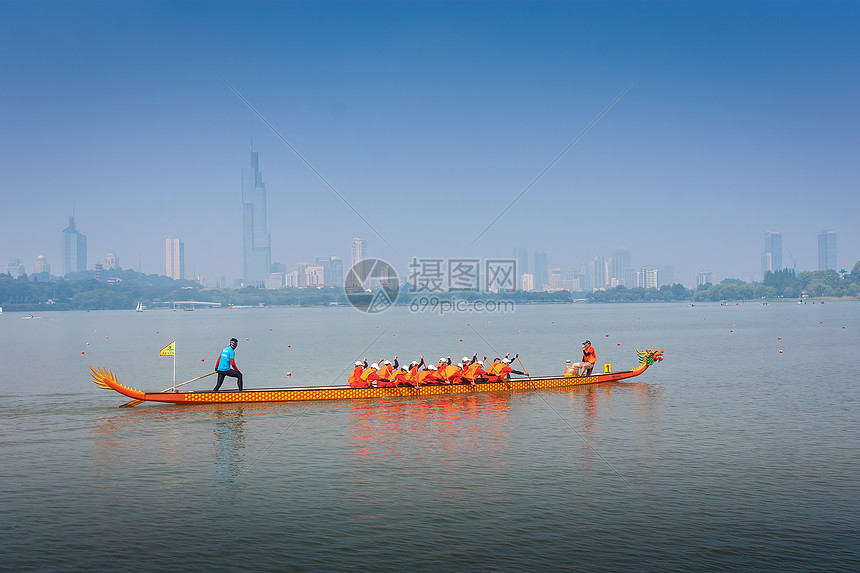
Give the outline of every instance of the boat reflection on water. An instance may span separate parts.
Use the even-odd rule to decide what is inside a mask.
[[[226,484],[232,484],[237,480],[242,471],[242,466],[244,459],[245,437],[245,426],[246,422],[243,418],[244,406],[240,405],[230,408],[220,408],[214,412],[215,416],[213,448],[215,448],[215,468],[216,472]]]
[[[455,451],[468,447],[469,439],[481,437],[484,447],[494,447],[494,438],[505,439],[508,427],[509,394],[486,393],[482,394],[444,394],[430,397],[369,401],[350,402],[350,436],[357,453],[356,459],[386,455],[402,451],[405,445],[414,444],[419,450],[430,446],[428,441],[431,437],[433,447]]]

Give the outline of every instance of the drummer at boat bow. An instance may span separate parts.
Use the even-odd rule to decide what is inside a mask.
[[[239,341],[235,338],[231,338],[228,346],[223,349],[216,363],[215,371],[218,375],[216,385],[212,392],[219,390],[223,382],[225,377],[229,376],[237,379],[237,383],[239,391],[243,391],[243,378],[242,374],[238,369],[235,363],[235,351]]]

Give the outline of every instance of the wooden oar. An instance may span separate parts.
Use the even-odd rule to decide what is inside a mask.
[[[204,378],[217,372],[213,371],[203,375],[187,381],[175,386],[177,388],[184,385],[197,380]],[[136,399],[121,405],[122,408],[132,407],[143,402],[145,400]],[[175,387],[172,386],[162,390],[162,393]]]
[[[522,367],[525,374],[527,375],[532,388],[536,390],[536,388],[533,383],[531,378],[526,368],[517,353],[515,357],[520,363]]]

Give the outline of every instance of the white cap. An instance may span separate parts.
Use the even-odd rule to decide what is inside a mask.
[[[440,357],[439,362],[447,362],[446,358],[441,358]]]
[[[355,364],[357,366],[361,366],[364,364],[360,361],[356,361]]]
[[[420,364],[416,361],[412,361],[410,364],[411,365],[415,365]]]
[[[461,361],[462,362],[467,362],[470,360],[466,357],[463,357]]]
[[[477,364],[478,364],[482,367],[486,366],[485,365],[484,361],[478,361]]]
[[[571,360],[569,359],[565,361],[567,362],[565,363],[571,363]]]
[[[428,366],[429,371],[430,370],[437,370],[437,368],[436,366],[431,364],[431,365]]]
[[[383,364],[388,365],[389,365],[392,363],[388,360],[384,360]]]
[[[511,360],[507,358],[503,358],[505,359],[502,359],[502,363],[503,363],[507,364],[511,362]]]
[[[369,367],[373,369],[378,369],[379,367],[378,363],[374,363]]]

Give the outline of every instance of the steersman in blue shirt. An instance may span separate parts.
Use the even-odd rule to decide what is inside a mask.
[[[225,377],[227,376],[236,378],[239,392],[243,390],[243,378],[242,374],[238,369],[235,363],[235,351],[239,341],[235,338],[231,338],[228,346],[223,349],[216,363],[215,371],[218,373],[217,383],[213,391],[219,391]]]

